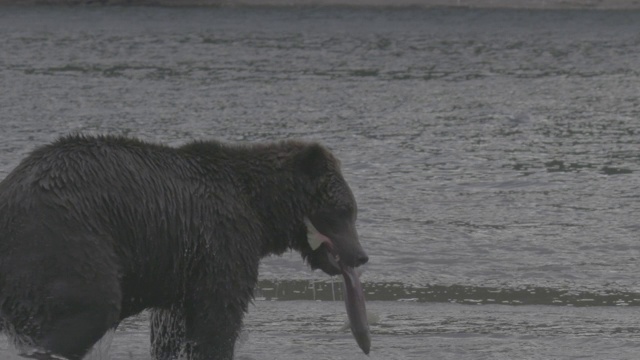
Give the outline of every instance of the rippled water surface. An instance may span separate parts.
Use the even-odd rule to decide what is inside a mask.
[[[362,276],[370,309],[377,319],[373,324],[372,359],[456,359],[636,358],[639,341],[640,267],[639,211],[640,167],[640,40],[638,12],[425,10],[229,8],[162,8],[26,7],[0,9],[0,177],[4,177],[31,149],[70,132],[125,134],[176,146],[196,137],[248,142],[298,138],[324,142],[338,155],[359,203],[359,232],[371,259]],[[237,359],[358,359],[359,351],[349,333],[340,330],[345,317],[339,287],[322,274],[309,272],[296,253],[263,261],[258,301],[247,317],[246,331],[239,345]],[[144,314],[120,326],[110,350],[93,358],[148,359],[148,331]],[[15,357],[1,340],[0,358]]]

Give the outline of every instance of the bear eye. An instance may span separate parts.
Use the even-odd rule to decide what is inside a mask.
[[[336,214],[339,218],[348,219],[354,218],[355,219],[356,212],[354,208],[355,207],[347,206],[349,207],[340,208],[336,210]]]

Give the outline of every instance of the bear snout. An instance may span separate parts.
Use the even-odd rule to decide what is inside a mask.
[[[367,263],[369,259],[368,255],[364,254],[359,255],[356,260],[356,266],[360,266],[365,264]]]
[[[363,265],[367,263],[369,259],[368,255],[361,249],[360,249],[353,252],[347,256],[343,256],[342,261],[343,259],[344,265],[355,268],[356,267]]]

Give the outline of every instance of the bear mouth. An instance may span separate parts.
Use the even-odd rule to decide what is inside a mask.
[[[364,295],[363,289],[358,275],[353,267],[346,264],[341,258],[336,247],[331,239],[318,231],[314,226],[309,219],[305,218],[305,224],[307,228],[307,239],[313,252],[324,252],[324,254],[319,254],[319,267],[326,273],[330,275],[343,275],[344,283],[344,299],[351,330],[354,337],[359,346],[365,354],[369,354],[371,342],[369,326],[366,311]]]
[[[347,251],[335,244],[333,240],[319,231],[307,217],[304,221],[307,231],[307,240],[311,250],[313,261],[311,262],[312,268],[319,268],[329,275],[343,275],[348,268],[355,268],[368,260],[365,254],[365,260],[359,262],[357,257],[352,256],[348,261],[349,256],[341,257],[341,251]]]
[[[347,265],[342,262],[339,255],[335,250],[333,244],[329,239],[329,242],[325,242],[319,251],[325,250],[327,257],[327,263],[333,268],[329,272],[326,267],[322,268],[324,272],[335,275],[342,274],[343,278],[343,295],[346,309],[349,320],[349,325],[352,333],[357,343],[363,352],[368,355],[370,351],[371,341],[368,319],[366,313],[366,308],[363,288],[355,268]]]
[[[304,222],[307,230],[307,240],[312,252],[316,254],[317,266],[319,268],[329,275],[339,275],[343,273],[344,264],[341,264],[340,256],[332,240],[317,230],[308,218],[304,218]]]
[[[326,260],[321,268],[323,271],[330,275],[344,275],[347,268],[351,268],[342,262],[338,253],[333,243],[329,241],[329,242],[323,244],[322,248],[315,251],[323,251]]]

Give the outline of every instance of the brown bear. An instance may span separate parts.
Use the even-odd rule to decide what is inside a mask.
[[[356,201],[340,170],[339,162],[323,145],[293,141],[248,145],[234,145],[211,141],[195,141],[176,148],[123,137],[71,135],[36,149],[0,183],[0,325],[26,357],[81,359],[106,332],[118,326],[119,322],[146,309],[152,309],[151,333],[152,353],[156,359],[232,359],[235,341],[257,281],[260,258],[292,249],[299,251],[313,269],[318,268],[331,275],[353,274],[353,269],[369,260],[359,242],[355,226]],[[364,305],[356,302],[351,306],[360,312]]]

